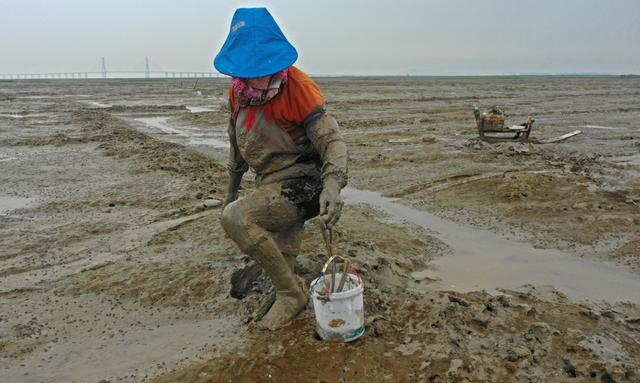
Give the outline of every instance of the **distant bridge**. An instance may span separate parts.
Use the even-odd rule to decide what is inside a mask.
[[[107,72],[106,76],[101,72],[70,72],[48,73],[0,74],[0,80],[35,79],[97,79],[120,78],[216,78],[220,77],[220,73],[214,72],[173,71],[158,72],[160,71],[143,72],[132,70],[123,70],[121,71],[111,71]]]
[[[216,72],[182,71],[151,70],[149,58],[145,57],[143,70],[125,70],[107,71],[105,58],[103,57],[100,62],[100,70],[84,71],[37,73],[0,73],[0,80],[35,79],[97,79],[120,78],[216,78],[220,77],[220,73]]]

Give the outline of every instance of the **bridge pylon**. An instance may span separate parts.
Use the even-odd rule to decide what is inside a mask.
[[[106,79],[107,77],[107,71],[105,59],[106,58],[102,57],[101,62],[101,71],[102,79]]]
[[[145,78],[148,79],[150,78],[150,69],[149,60],[148,56],[145,56]]]

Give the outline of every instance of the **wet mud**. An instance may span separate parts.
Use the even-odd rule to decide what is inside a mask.
[[[328,99],[328,110],[337,117],[350,150],[351,188],[342,193],[348,203],[336,231],[336,252],[353,259],[365,281],[365,335],[351,344],[318,341],[310,306],[290,325],[274,332],[259,331],[253,324],[273,297],[269,279],[262,275],[236,300],[229,295],[231,276],[248,262],[219,227],[220,207],[204,201],[223,198],[226,184],[226,82],[222,80],[193,81],[64,81],[2,82],[0,90],[0,382],[361,382],[370,381],[409,382],[637,382],[640,378],[640,206],[640,132],[638,80],[612,78],[388,79],[342,79],[318,79]],[[514,123],[533,115],[537,121],[531,136],[541,140],[581,128],[583,134],[557,144],[515,143],[487,144],[476,139],[472,106],[500,105]],[[327,259],[317,222],[309,221],[295,272],[309,285]],[[243,194],[253,189],[250,173],[243,182]]]

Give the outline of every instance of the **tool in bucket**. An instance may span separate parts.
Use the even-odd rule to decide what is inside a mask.
[[[364,303],[363,299],[364,285],[361,277],[351,261],[347,258],[334,254],[332,246],[333,234],[323,223],[322,228],[323,237],[329,258],[322,269],[320,276],[311,283],[310,290],[316,322],[316,332],[323,340],[351,342],[361,337],[365,330],[364,323]]]
[[[323,281],[323,291],[322,298],[326,300],[330,300],[330,294],[342,292],[349,276],[350,272],[356,276],[358,285],[362,283],[361,277],[351,261],[348,258],[333,254],[333,230],[327,227],[323,220],[321,223],[321,230],[327,253],[329,258],[323,267],[319,279]],[[338,261],[341,261],[343,265],[340,275],[340,280],[336,288],[336,277]],[[330,278],[325,278],[329,266],[331,267],[330,272]]]

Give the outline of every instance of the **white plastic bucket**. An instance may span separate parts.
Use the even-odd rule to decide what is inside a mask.
[[[315,279],[311,284],[310,288],[316,320],[316,330],[319,336],[324,340],[334,340],[348,342],[352,341],[360,337],[365,332],[364,323],[364,312],[363,295],[364,287],[361,279],[352,273],[348,273],[348,278],[342,292],[328,294],[324,293],[324,278],[331,279],[330,275],[323,275]],[[335,281],[340,281],[342,273],[335,273]],[[330,287],[330,280],[327,285]]]

